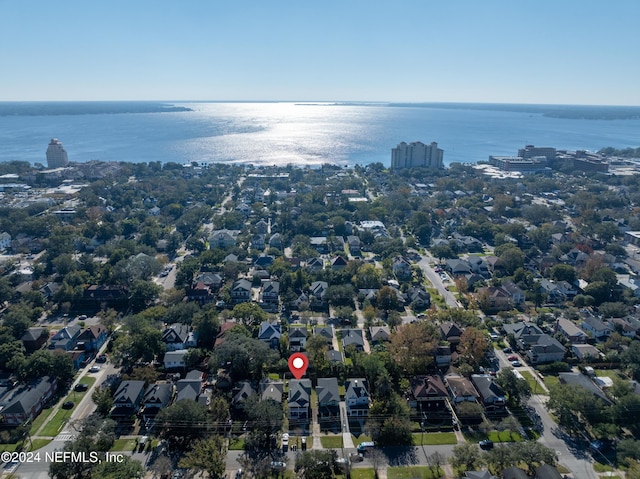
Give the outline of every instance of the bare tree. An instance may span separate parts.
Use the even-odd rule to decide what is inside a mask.
[[[442,477],[442,473],[441,466],[447,463],[447,457],[437,451],[427,456],[426,455],[427,463],[431,470],[434,477]]]
[[[379,477],[379,472],[386,462],[386,458],[384,454],[380,450],[376,449],[371,449],[367,454],[367,456],[374,469],[375,474],[375,478],[378,479]]]

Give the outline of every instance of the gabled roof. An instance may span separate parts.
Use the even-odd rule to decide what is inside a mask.
[[[128,380],[130,381],[123,381],[114,394],[114,406],[127,405],[134,405],[143,392],[145,381]]]
[[[364,347],[364,339],[362,334],[362,330],[358,329],[345,329],[342,333],[342,342],[345,347],[351,344]]]
[[[56,333],[52,338],[53,341],[59,341],[71,339],[76,338],[79,334],[81,330],[80,325],[71,325],[65,327]]]
[[[438,376],[432,375],[430,376],[416,376],[411,381],[411,390],[415,399],[423,399],[432,398],[447,397],[447,392],[443,380]]]
[[[20,386],[12,390],[2,397],[0,404],[0,408],[3,414],[24,414],[30,412],[34,406],[38,403],[45,397],[55,381],[55,379],[48,376],[44,376],[31,383]]]
[[[289,398],[288,402],[290,406],[299,407],[309,407],[310,403],[311,383],[310,379],[302,379],[300,380],[291,380],[289,384]]]
[[[162,342],[170,342],[183,343],[188,340],[189,334],[191,329],[189,325],[184,324],[180,323],[174,323],[165,329],[162,335]]]
[[[447,321],[440,325],[441,334],[444,339],[459,338],[463,331],[457,324],[451,321]]]
[[[326,357],[329,362],[340,363],[344,362],[344,358],[342,352],[337,350],[330,350],[326,352]]]
[[[307,326],[300,326],[296,327],[291,327],[289,330],[289,337],[292,338],[307,338],[308,336],[308,331],[306,327]]]
[[[282,402],[283,393],[284,389],[284,383],[281,381],[276,381],[268,379],[261,380],[259,385],[260,395],[261,400],[272,400],[278,403]]]
[[[340,398],[338,386],[338,382],[337,378],[319,378],[317,382],[316,390],[318,398],[318,402],[319,406],[334,404],[338,404],[340,402]]]
[[[332,340],[334,336],[333,333],[333,329],[329,326],[315,326],[313,329],[313,334],[322,336],[323,337],[329,340]]]
[[[236,390],[234,389],[233,403],[236,404],[242,403],[252,396],[256,395],[256,392],[251,385],[251,381],[238,381]]]
[[[265,321],[261,323],[258,335],[258,339],[265,341],[269,341],[272,339],[279,339],[281,335],[280,323],[272,323]]]
[[[390,330],[388,326],[371,326],[370,331],[372,341],[388,341],[390,338]]]
[[[168,404],[172,396],[173,392],[173,385],[169,383],[155,383],[149,385],[145,391],[143,399],[143,403],[147,404],[151,403],[153,404],[157,404],[159,407]]]
[[[366,398],[370,397],[368,389],[368,382],[363,378],[357,378],[353,379],[348,379],[345,384],[345,400],[349,399]]]
[[[240,279],[240,280],[235,281],[232,286],[232,291],[237,290],[243,290],[250,291],[251,289],[251,284],[248,280],[244,279]]]
[[[48,336],[47,329],[42,327],[31,327],[24,333],[21,339],[23,341],[38,341],[42,335]]]
[[[191,400],[196,401],[201,392],[203,383],[201,379],[182,379],[176,382],[176,386],[177,392],[176,401],[184,400],[187,399]]]

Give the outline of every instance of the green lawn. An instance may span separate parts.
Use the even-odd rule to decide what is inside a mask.
[[[351,478],[354,479],[374,479],[375,477],[375,473],[374,469],[364,468],[362,469],[352,469],[351,474]]]
[[[548,395],[548,394],[544,388],[543,388],[529,371],[524,370],[520,372],[530,386],[532,394]]]
[[[512,431],[492,431],[487,434],[488,439],[489,439],[496,443],[503,442],[522,442],[523,440],[522,436],[518,432]]]
[[[59,409],[56,413],[47,423],[38,435],[42,435],[40,436],[54,437],[63,430],[64,425],[67,421],[71,414],[72,410]]]
[[[370,436],[363,434],[362,434],[358,437],[352,435],[354,445],[357,447],[360,443],[364,442],[368,442],[372,440]]]
[[[434,476],[431,470],[428,466],[402,466],[400,467],[392,467],[388,468],[387,475],[388,479],[433,479],[436,477],[440,477],[444,476],[441,474]]]
[[[546,375],[544,377],[544,382],[548,389],[549,389],[554,385],[559,384],[559,380],[558,376]]]
[[[18,449],[18,445],[22,446],[22,443],[10,443],[8,444],[0,444],[0,451],[3,452],[14,452]]]
[[[136,447],[138,443],[135,439],[116,439],[113,446],[112,445],[111,451],[133,451]]]
[[[231,450],[244,450],[244,438],[240,438],[234,439],[230,439],[228,449]]]
[[[30,435],[35,435],[40,428],[45,422],[48,418],[52,411],[51,408],[45,408],[41,412],[32,423],[30,430]]]
[[[457,439],[455,433],[451,432],[437,432],[435,433],[424,433],[424,437],[422,433],[414,433],[412,434],[414,446],[425,445],[440,445],[457,444]]]
[[[332,435],[330,436],[323,436],[319,439],[321,439],[321,443],[324,448],[338,449],[343,447],[343,441],[341,435]]]
[[[51,440],[49,439],[36,439],[32,440],[32,443],[29,449],[29,451],[33,451],[41,448],[45,446],[51,442]]]

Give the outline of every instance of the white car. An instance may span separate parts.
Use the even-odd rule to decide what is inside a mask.
[[[89,370],[90,373],[96,373],[100,371],[100,366],[94,365]]]

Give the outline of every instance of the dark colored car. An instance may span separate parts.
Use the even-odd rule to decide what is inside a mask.
[[[508,347],[505,347],[503,350],[503,352],[509,354],[507,353],[511,353],[513,352],[512,348]]]
[[[79,392],[83,392],[88,390],[88,384],[83,383],[79,383],[74,387],[74,391]]]
[[[494,445],[493,441],[492,441],[488,439],[484,439],[486,440],[481,440],[479,443],[479,447],[482,449],[492,449]]]
[[[103,354],[97,357],[95,361],[97,363],[106,363],[107,359],[107,356]]]
[[[63,409],[72,409],[74,406],[75,405],[73,401],[67,401],[63,403],[62,406]]]

